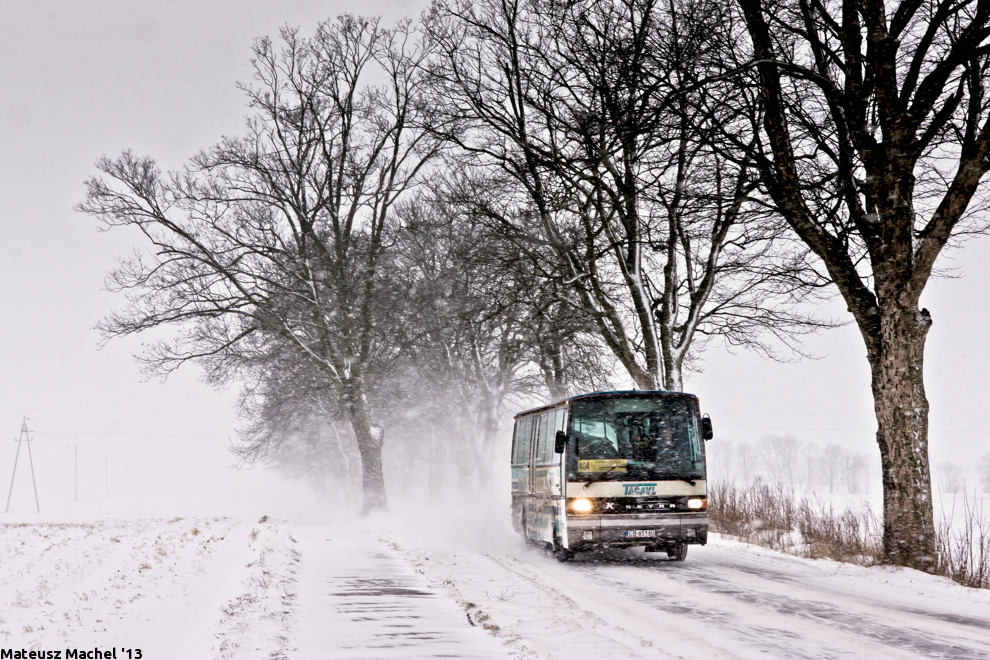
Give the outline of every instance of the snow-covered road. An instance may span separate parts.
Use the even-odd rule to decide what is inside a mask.
[[[412,515],[337,524],[296,524],[211,518],[0,524],[0,649],[142,648],[145,660],[258,658],[297,660],[460,658],[566,658],[570,660],[632,658],[990,658],[990,591],[966,589],[943,579],[901,569],[856,566],[796,558],[716,538],[707,548],[692,547],[686,563],[672,562],[662,555],[617,551],[605,558],[581,557],[563,565],[542,550],[523,544],[502,522],[450,517],[430,522]]]
[[[806,560],[718,539],[705,548],[692,547],[686,563],[672,562],[658,555],[621,551],[604,558],[589,558],[562,565],[539,549],[523,547],[489,553],[416,548],[414,543],[403,550],[412,564],[430,578],[432,584],[493,625],[517,656],[539,658],[767,658],[990,658],[990,592],[962,588],[945,580],[900,569],[855,567],[822,560]]]
[[[412,659],[441,657],[485,660],[511,657],[498,640],[470,626],[457,603],[429,586],[425,577],[412,569],[394,547],[361,530],[322,525],[299,525],[293,530],[301,555],[294,650],[288,656],[293,660]]]

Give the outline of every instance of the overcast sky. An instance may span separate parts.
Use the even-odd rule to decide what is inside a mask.
[[[81,496],[126,498],[151,482],[167,484],[185,470],[189,497],[212,497],[213,490],[196,485],[212,477],[229,486],[225,502],[269,487],[291,494],[282,483],[259,472],[233,474],[223,447],[234,428],[230,396],[204,387],[193,369],[178,373],[168,383],[142,382],[131,356],[139,344],[120,340],[99,351],[93,324],[122,301],[103,291],[102,280],[117,256],[133,250],[133,234],[98,234],[94,220],[72,210],[84,196],[83,180],[94,173],[93,161],[127,148],[156,157],[166,167],[177,167],[194,152],[241,128],[245,110],[236,82],[249,79],[249,48],[252,38],[275,34],[284,23],[310,31],[317,21],[347,11],[397,18],[424,5],[386,1],[338,2],[258,0],[37,3],[21,0],[0,2],[0,297],[0,439],[15,437],[23,414],[37,432],[36,457],[43,500],[72,499],[72,444],[80,444]],[[741,351],[733,356],[715,349],[706,356],[704,373],[689,376],[687,388],[700,396],[715,421],[718,439],[754,441],[766,433],[789,433],[821,443],[835,441],[876,454],[866,351],[853,325],[810,340],[807,347],[819,360],[776,365]],[[926,379],[932,410],[932,449],[936,459],[966,464],[990,449],[982,428],[988,421],[987,291],[990,286],[990,243],[977,241],[952,254],[961,279],[933,283],[923,300],[934,318],[926,359]],[[16,444],[0,443],[0,486],[5,497]],[[846,321],[844,306],[836,302],[831,312]]]

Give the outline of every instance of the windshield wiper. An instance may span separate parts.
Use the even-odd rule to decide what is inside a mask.
[[[620,467],[626,468],[625,465],[614,465],[603,471],[596,473],[596,475],[588,479],[584,485],[584,488],[587,489],[597,478],[614,470]]]
[[[691,478],[682,476],[664,475],[656,478],[659,480],[677,480],[686,482],[693,486],[697,485],[696,484],[696,479]]]

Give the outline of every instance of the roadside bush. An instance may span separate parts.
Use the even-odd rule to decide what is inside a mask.
[[[883,536],[882,518],[867,507],[836,511],[833,505],[816,497],[795,497],[793,491],[779,484],[771,485],[758,480],[747,487],[725,482],[713,482],[709,488],[709,513],[713,531],[741,541],[804,557],[825,558],[862,565],[883,564],[882,540]],[[938,558],[935,572],[968,587],[990,588],[990,523],[979,504],[973,506],[965,495],[962,525],[953,525],[953,512],[943,512],[937,525]]]
[[[979,588],[990,588],[990,521],[985,517],[982,505],[979,501],[971,505],[968,494],[963,493],[963,519],[961,527],[952,525],[954,510],[947,515],[943,514],[937,525],[936,534],[938,553],[938,563],[937,572],[967,586]]]

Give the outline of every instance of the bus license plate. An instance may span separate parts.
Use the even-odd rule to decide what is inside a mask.
[[[639,529],[641,530],[625,530],[625,537],[638,537],[636,538],[645,537],[656,537],[656,530],[652,529],[645,530]]]

